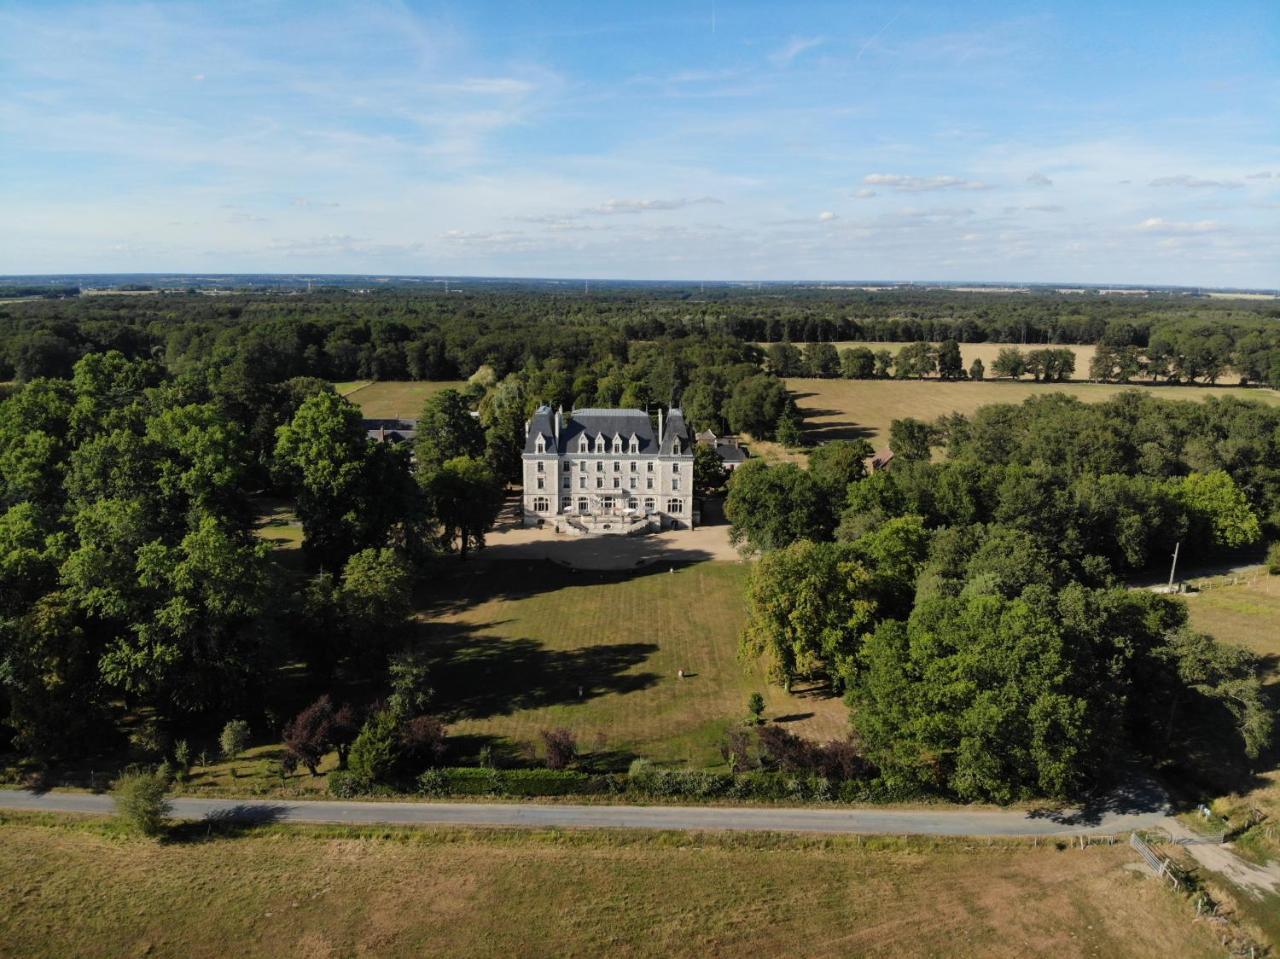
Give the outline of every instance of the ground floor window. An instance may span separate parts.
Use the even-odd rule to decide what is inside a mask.
[[[614,497],[610,496],[604,496],[602,499],[602,508],[606,511],[613,510],[615,504]]]
[[[533,510],[536,512],[548,512],[550,509],[550,503],[548,497],[535,497],[533,501]]]
[[[678,499],[673,499],[668,501],[667,512],[672,513],[678,513],[682,512],[682,501]]]
[[[561,497],[561,510],[566,510],[570,509],[571,505],[571,497]]]
[[[628,500],[628,507],[631,509],[637,509],[638,505],[637,499],[633,497]]]
[[[585,497],[580,497],[578,500],[578,512],[586,514],[589,510],[589,500]]]
[[[646,511],[650,512],[654,511],[655,507],[655,500],[651,497],[647,497],[644,501],[644,507]]]

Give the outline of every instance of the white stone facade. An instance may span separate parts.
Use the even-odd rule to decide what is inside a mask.
[[[542,406],[529,421],[523,460],[523,505],[525,525],[550,522],[568,531],[637,531],[644,528],[680,529],[693,527],[693,446],[680,409],[673,408],[666,416],[660,414],[657,433],[647,413],[639,410],[613,409],[578,409],[569,416]]]

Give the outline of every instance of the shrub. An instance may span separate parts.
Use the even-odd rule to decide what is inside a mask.
[[[420,715],[402,724],[400,731],[401,754],[400,758],[402,763],[418,768],[439,765],[447,749],[447,740],[445,726],[435,717]]]
[[[176,742],[174,746],[174,759],[178,772],[178,777],[185,782],[189,774],[191,766],[191,752],[189,742],[184,739]]]
[[[765,703],[763,695],[758,692],[753,692],[749,698],[747,706],[751,722],[756,725],[760,725],[763,721],[763,714],[765,707]]]
[[[116,782],[112,795],[119,818],[131,828],[146,836],[158,836],[164,832],[171,805],[166,797],[169,784],[167,778],[157,770],[149,771],[135,770],[124,773]]]
[[[417,716],[425,712],[433,695],[433,690],[429,684],[429,672],[425,653],[415,649],[407,649],[392,656],[388,665],[391,693],[387,700],[388,708],[401,717]]]
[[[563,770],[577,758],[577,743],[575,734],[570,730],[563,728],[544,730],[541,733],[547,752],[546,763],[549,770]]]
[[[223,728],[219,737],[219,746],[223,757],[228,760],[237,758],[248,747],[250,732],[248,722],[237,719],[227,722]]]
[[[329,696],[323,695],[291,720],[283,729],[283,738],[287,751],[286,756],[295,768],[300,763],[314,776],[318,774],[318,767],[325,753],[336,748],[339,758],[339,770],[346,767],[350,746],[358,731],[353,710],[348,704],[335,709]]]
[[[152,759],[157,758],[167,750],[169,743],[167,736],[154,721],[148,721],[141,724],[129,734],[128,738],[131,750],[137,758],[146,759]]]
[[[747,769],[751,764],[751,759],[749,751],[750,739],[748,734],[744,729],[737,728],[728,730],[725,738],[720,747],[721,755],[728,764],[731,772],[738,772]]]
[[[864,758],[856,742],[852,739],[832,741],[823,746],[801,738],[778,726],[759,729],[758,736],[763,754],[768,762],[783,772],[815,775],[826,780],[842,780],[870,775],[873,770],[871,763]]]
[[[368,719],[352,745],[349,758],[349,769],[358,780],[368,783],[385,783],[393,778],[401,758],[399,725],[395,716],[388,710],[380,710]]]
[[[1270,545],[1267,554],[1266,563],[1268,571],[1271,575],[1280,575],[1280,541],[1276,541]]]
[[[366,793],[370,790],[371,784],[350,771],[343,771],[339,770],[328,774],[327,786],[328,792],[332,795],[339,798],[353,798]]]

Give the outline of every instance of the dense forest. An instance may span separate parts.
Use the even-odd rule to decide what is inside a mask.
[[[0,376],[14,377],[0,410],[0,748],[42,765],[88,755],[172,755],[165,746],[243,715],[284,735],[289,761],[307,765],[330,749],[362,770],[356,784],[402,783],[440,760],[444,731],[431,712],[431,678],[402,636],[415,580],[480,546],[517,474],[525,420],[537,402],[658,409],[679,401],[693,426],[803,443],[783,374],[965,377],[956,346],[960,338],[1008,338],[1014,322],[1055,344],[1081,339],[1168,360],[1164,378],[1210,379],[1223,364],[1186,359],[1206,340],[1238,371],[1275,353],[1277,319],[1255,303],[919,293],[683,296],[386,292],[374,294],[177,294],[46,299],[0,305]],[[1092,407],[1049,392],[1022,405],[891,424],[892,469],[867,476],[865,442],[833,442],[809,451],[809,465],[748,463],[727,484],[733,538],[761,556],[751,575],[743,655],[762,658],[780,683],[817,677],[850,699],[853,738],[813,749],[775,730],[764,737],[781,768],[816,776],[874,781],[896,795],[925,791],[977,800],[1076,794],[1100,783],[1119,757],[1140,754],[1165,763],[1213,723],[1235,744],[1221,763],[1244,768],[1268,746],[1272,723],[1250,655],[1191,632],[1178,600],[1123,588],[1129,577],[1179,549],[1199,559],[1280,534],[1280,411],[1241,401],[1165,402],[1133,391]],[[350,377],[467,380],[425,402],[414,449],[368,441],[359,410],[331,387]],[[304,533],[298,565],[274,563],[254,526],[271,501],[293,506]],[[829,342],[756,344],[771,335],[869,335],[872,329],[913,341],[892,357],[839,354]],[[1071,352],[1051,345],[1009,352],[991,373],[1054,381],[1070,375]],[[726,482],[716,463],[698,462],[694,482],[705,492]],[[339,697],[361,689],[357,710]]]
[[[332,379],[459,379],[488,364],[501,376],[532,361],[556,359],[569,368],[608,356],[624,362],[631,342],[669,337],[727,337],[750,342],[915,341],[996,342],[1022,344],[1102,344],[1118,354],[1118,369],[1126,369],[1130,353],[1155,361],[1157,373],[1177,364],[1177,356],[1208,354],[1253,382],[1280,382],[1280,306],[1275,301],[1197,298],[1169,295],[1134,297],[1040,293],[1018,295],[907,289],[880,292],[799,288],[781,292],[720,288],[701,294],[688,291],[655,292],[622,288],[593,294],[535,291],[437,293],[393,288],[367,293],[331,289],[308,294],[263,293],[119,295],[52,298],[0,304],[0,379],[66,375],[84,353],[114,349],[130,357],[161,358],[175,373],[196,362],[241,357],[266,365],[275,381],[303,375]]]

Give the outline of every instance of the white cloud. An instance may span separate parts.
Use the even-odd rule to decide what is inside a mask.
[[[796,58],[807,51],[821,45],[825,39],[821,37],[792,37],[787,43],[769,56],[770,61],[779,66],[787,66]]]
[[[1037,171],[1029,175],[1025,181],[1027,185],[1037,187],[1049,187],[1053,185],[1053,180],[1041,172]]]
[[[1245,179],[1252,180],[1270,179],[1274,176],[1280,176],[1280,174],[1274,174],[1270,171],[1259,171],[1259,172],[1245,175]]]
[[[1210,220],[1204,220],[1192,222],[1184,222],[1170,221],[1160,217],[1152,217],[1144,220],[1138,224],[1138,229],[1152,234],[1173,235],[1202,234],[1216,232],[1222,230],[1222,225],[1216,221]]]
[[[821,222],[829,222],[834,220],[838,217],[833,211],[824,211],[819,214],[818,219]]]
[[[708,196],[696,197],[698,198],[654,199],[611,199],[598,206],[583,210],[584,213],[601,215],[634,214],[652,211],[670,211],[703,204],[720,204],[724,201]]]
[[[948,189],[977,190],[989,189],[988,185],[981,181],[969,180],[953,176],[942,176],[924,177],[894,174],[882,174],[878,173],[865,176],[863,182],[868,185],[885,187],[899,192],[923,192]]]
[[[1153,187],[1179,187],[1195,189],[1212,188],[1237,189],[1242,185],[1236,181],[1204,179],[1184,174],[1179,175],[1167,176],[1156,178],[1150,181],[1149,185]]]
[[[873,198],[873,197],[877,196],[877,192],[868,188],[858,189],[854,194],[855,197],[861,199]]]

